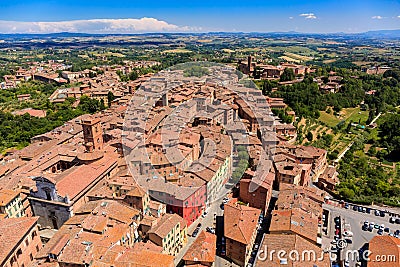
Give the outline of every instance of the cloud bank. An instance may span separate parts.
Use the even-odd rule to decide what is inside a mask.
[[[383,17],[378,15],[379,16],[373,16],[372,19],[376,19],[380,20],[384,18]]]
[[[313,13],[305,13],[301,14],[298,16],[305,17],[305,19],[317,19],[317,16]]]
[[[62,32],[85,33],[134,33],[157,32],[177,32],[198,31],[202,28],[197,28],[185,26],[179,26],[172,24],[153,18],[144,17],[139,19],[101,19],[79,20],[48,22],[32,22],[8,21],[0,20],[0,33],[53,33]]]

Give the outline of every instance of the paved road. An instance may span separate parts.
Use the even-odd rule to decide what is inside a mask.
[[[214,222],[214,213],[216,213],[218,217],[223,215],[223,211],[220,207],[221,202],[224,197],[229,193],[231,189],[227,189],[226,187],[222,187],[220,191],[217,198],[210,206],[206,211],[208,212],[207,216],[204,218],[201,216],[194,222],[190,225],[187,232],[191,235],[194,230],[198,224],[198,223],[202,223],[199,233],[204,230],[208,227],[215,227]],[[188,236],[188,242],[182,249],[175,258],[175,267],[180,262],[183,256],[184,256],[188,249],[193,243],[197,237],[194,237]],[[226,265],[222,265],[220,266],[224,266]]]
[[[382,115],[381,111],[370,123],[369,125],[371,125]]]
[[[354,143],[354,141],[352,141],[339,155],[334,161],[335,164],[339,164],[338,163],[345,154],[351,147]]]
[[[395,229],[400,229],[400,225],[393,224],[389,223],[389,216],[381,217],[375,216],[372,210],[371,214],[363,213],[352,210],[352,206],[348,209],[341,208],[328,205],[324,205],[323,208],[330,211],[331,224],[333,229],[330,229],[328,235],[323,237],[323,249],[330,245],[330,241],[332,241],[334,233],[334,225],[333,221],[334,217],[341,215],[342,220],[343,230],[349,230],[353,232],[353,243],[348,245],[346,249],[349,250],[358,250],[367,243],[375,236],[377,235],[377,230],[375,229],[371,232],[367,231],[363,231],[361,227],[364,221],[373,222],[379,224],[379,225],[384,224],[385,226],[390,228],[390,232],[394,232]],[[351,261],[350,264],[351,267],[355,266],[355,262]],[[383,233],[386,235],[389,233]]]

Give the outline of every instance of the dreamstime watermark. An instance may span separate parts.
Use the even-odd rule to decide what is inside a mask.
[[[313,250],[315,249],[296,250],[296,249],[288,251],[283,249],[277,250],[272,249],[270,250],[266,244],[263,249],[261,247],[257,254],[257,260],[263,262],[267,261],[274,262],[278,262],[287,264],[289,261],[294,262],[310,262],[308,263],[322,262],[329,259],[329,261],[333,262],[339,260],[338,253],[341,253],[337,249],[345,250],[342,254],[343,258],[342,260],[358,262],[358,261],[375,262],[392,262],[396,263],[399,259],[397,259],[396,255],[382,254],[374,254],[369,250],[358,251],[360,250],[346,250],[347,244],[346,240],[339,240],[336,244],[336,249],[333,250]]]

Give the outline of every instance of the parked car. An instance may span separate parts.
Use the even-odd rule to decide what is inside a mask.
[[[400,224],[400,218],[397,218],[395,221],[396,224]]]
[[[349,244],[354,243],[352,241],[352,237],[348,237],[344,240]]]
[[[382,235],[383,234],[383,230],[381,229],[379,229],[377,233],[379,234],[377,235]]]
[[[390,217],[389,220],[390,223],[394,224],[396,221],[397,220],[393,217]]]
[[[374,216],[379,216],[380,214],[381,213],[377,210],[375,210],[374,214],[376,215]]]
[[[206,227],[206,231],[210,233],[215,234],[215,229],[211,227]]]
[[[380,212],[380,217],[385,217],[385,212],[381,211]]]
[[[390,233],[388,232],[390,232],[390,228],[388,227],[387,226],[384,230],[384,232]]]
[[[205,210],[202,215],[203,218],[205,218],[208,214],[207,210],[206,212]]]
[[[363,210],[363,209],[360,205],[358,208],[358,212],[362,212]]]
[[[344,207],[345,209],[349,209],[349,204],[347,203],[345,203]]]
[[[353,206],[353,210],[356,211],[357,211],[358,207],[357,206]]]
[[[225,249],[222,249],[221,252],[221,256],[225,256],[226,254],[226,253]]]
[[[197,228],[193,231],[192,236],[192,237],[196,237],[199,231],[199,228]]]
[[[354,234],[350,231],[345,231],[343,234],[343,236],[348,237],[352,237],[353,235]]]
[[[368,229],[368,231],[372,232],[374,228],[371,226],[369,226]]]
[[[370,214],[371,212],[371,208],[366,208],[366,213]]]

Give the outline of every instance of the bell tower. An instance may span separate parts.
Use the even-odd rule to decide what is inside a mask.
[[[100,119],[96,118],[90,117],[89,117],[82,119],[82,124],[84,140],[84,144],[86,148],[86,152],[101,151],[103,148],[103,132],[101,127],[101,123]]]

